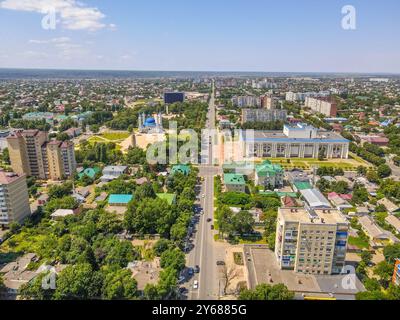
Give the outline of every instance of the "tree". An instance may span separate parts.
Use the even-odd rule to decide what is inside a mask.
[[[219,232],[222,237],[226,234],[230,233],[232,230],[232,220],[233,214],[231,210],[228,206],[223,205],[223,206],[218,207],[216,211],[216,217],[218,221],[219,231]]]
[[[136,201],[140,201],[147,198],[156,198],[156,195],[153,188],[151,184],[147,183],[144,184],[138,187],[137,188],[135,192],[135,199]]]
[[[227,295],[227,290],[233,280],[238,277],[239,273],[237,269],[235,267],[229,268],[225,265],[224,264],[221,274],[222,274],[223,286],[223,291],[224,295]]]
[[[185,255],[182,251],[177,248],[173,249],[169,249],[165,251],[161,254],[160,262],[160,266],[165,269],[166,268],[171,268],[175,269],[178,273],[182,270],[184,269],[186,260]]]
[[[49,189],[48,195],[49,195],[49,200],[62,198],[72,193],[72,184],[71,182],[67,182],[60,185],[52,185]]]
[[[44,288],[42,284],[44,279],[44,278],[48,276],[48,273],[42,273],[35,278],[31,281],[27,283],[22,285],[19,290],[19,294],[23,300],[51,300],[53,296],[55,290]]]
[[[128,210],[125,216],[125,226],[132,232],[142,234],[161,234],[168,237],[170,229],[176,220],[176,212],[168,205],[166,201],[156,198],[157,199],[146,198],[138,203],[134,202],[128,205]]]
[[[376,290],[372,291],[358,292],[356,295],[356,300],[386,300],[386,296],[382,291],[378,290]]]
[[[376,171],[372,169],[368,170],[368,171],[366,175],[366,179],[367,178],[369,182],[375,183],[379,183],[380,179],[380,176],[377,171]]]
[[[9,165],[10,163],[9,149],[8,148],[4,148],[2,155],[2,160],[5,164]]]
[[[261,284],[256,286],[255,290],[248,290],[246,289],[241,292],[238,299],[241,300],[292,300],[294,297],[294,293],[288,290],[288,288],[283,284],[278,284],[273,286],[266,284]]]
[[[173,244],[170,240],[166,239],[160,239],[154,244],[153,248],[155,255],[159,257],[163,254],[162,253],[166,251],[173,246]]]
[[[368,265],[371,261],[372,260],[372,256],[371,252],[367,250],[363,250],[361,254],[361,258],[364,263]]]
[[[105,275],[102,290],[102,297],[105,299],[112,300],[135,299],[137,292],[137,282],[132,276],[131,271],[125,269],[109,270]]]
[[[241,235],[251,233],[253,230],[255,222],[253,217],[252,214],[247,211],[241,211],[232,217],[232,227],[234,232],[236,232]]]
[[[379,276],[381,282],[384,287],[386,288],[390,282],[393,275],[393,265],[387,262],[388,261],[383,261],[379,263],[378,263],[374,269],[374,271],[373,269],[375,275]]]
[[[94,299],[100,297],[103,280],[101,273],[95,272],[89,264],[78,264],[69,266],[60,273],[56,282],[56,289],[53,297],[58,300]]]
[[[378,171],[377,173],[380,178],[384,178],[388,177],[392,174],[392,170],[391,169],[388,165],[384,164],[378,166]]]
[[[358,166],[357,169],[357,174],[360,176],[365,176],[367,172],[367,168],[363,166]]]
[[[392,245],[389,245],[384,248],[383,253],[387,262],[390,264],[394,264],[396,259],[400,258],[400,244],[396,244]]]
[[[379,281],[375,279],[366,278],[364,282],[363,283],[365,287],[368,291],[379,291],[381,287]]]

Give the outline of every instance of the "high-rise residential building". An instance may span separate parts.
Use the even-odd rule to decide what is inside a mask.
[[[245,108],[247,109],[242,109],[242,118],[241,120],[242,124],[249,122],[270,122],[279,120],[284,121],[287,119],[287,110],[275,109],[270,110],[266,109],[249,109]]]
[[[259,99],[261,99],[261,107],[266,109],[271,110],[276,109],[278,103],[278,99],[276,97],[268,96],[263,96]]]
[[[48,142],[48,133],[37,130],[26,130],[24,131],[15,133],[7,138],[9,149],[11,165],[14,171],[19,174],[24,174],[42,179],[49,179],[58,180],[73,175],[76,168],[75,156],[73,143],[69,141],[64,142],[56,141],[52,141]]]
[[[253,96],[236,96],[231,99],[233,105],[241,108],[248,107],[260,107],[261,105],[261,100],[259,97]]]
[[[276,235],[275,255],[281,269],[286,269],[301,273],[328,275],[341,273],[345,265],[345,258],[347,245],[349,224],[337,209],[325,209],[287,208],[279,208],[278,213]]]
[[[324,97],[316,98],[307,97],[305,100],[305,107],[309,108],[315,113],[320,113],[326,116],[331,117],[336,117],[337,115],[337,104],[328,98]]]
[[[11,172],[7,172],[0,170],[0,225],[6,226],[13,222],[21,222],[31,214],[26,178],[25,174],[18,174]]]

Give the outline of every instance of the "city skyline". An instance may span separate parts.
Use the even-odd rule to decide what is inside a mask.
[[[283,1],[278,4],[271,1],[254,1],[251,6],[242,0],[214,4],[207,0],[200,3],[176,1],[167,3],[156,1],[112,4],[110,0],[77,2],[73,0],[2,0],[0,4],[0,31],[3,41],[0,51],[0,68],[91,70],[106,70],[234,72],[357,73],[400,74],[400,62],[397,58],[400,53],[400,45],[393,41],[400,24],[394,17],[400,6],[396,1],[388,0],[383,3],[367,3],[360,1],[347,2],[338,0],[322,3],[313,0],[306,2],[300,7],[290,0]],[[352,5],[356,10],[356,30],[346,30],[342,28],[342,7]],[[48,13],[49,6],[55,9],[57,22],[54,29],[44,30],[41,21]]]

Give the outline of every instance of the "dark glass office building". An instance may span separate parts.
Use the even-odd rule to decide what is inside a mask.
[[[170,104],[178,102],[183,102],[185,98],[185,94],[182,92],[167,92],[169,93],[164,93],[164,103],[166,104]]]

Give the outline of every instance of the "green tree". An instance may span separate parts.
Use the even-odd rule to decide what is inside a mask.
[[[131,270],[123,269],[119,269],[106,272],[103,283],[102,292],[102,296],[104,299],[113,300],[134,299],[137,294],[137,282],[132,276]]]
[[[60,273],[56,282],[56,289],[53,297],[58,300],[68,300],[93,299],[101,297],[101,291],[103,280],[101,273],[95,272],[89,264],[78,264],[69,266]]]
[[[165,269],[166,268],[172,268],[179,272],[184,269],[186,258],[185,260],[185,255],[182,251],[177,248],[173,249],[169,249],[165,251],[161,254],[160,262],[160,266]]]
[[[234,215],[232,219],[232,227],[234,232],[236,232],[241,235],[246,234],[253,232],[253,230],[255,223],[254,219],[252,215],[252,214],[247,211],[240,211],[240,212]]]
[[[384,248],[383,253],[387,262],[390,264],[394,264],[396,259],[399,259],[400,257],[400,244],[395,244],[393,245],[388,245]]]
[[[42,273],[35,278],[31,281],[27,283],[22,285],[19,290],[19,294],[23,300],[50,300],[53,298],[54,290],[50,289],[45,289],[42,284],[44,279],[44,278],[48,276],[48,273]]]
[[[384,164],[378,166],[378,171],[377,173],[380,178],[384,178],[388,177],[392,174],[392,170],[391,169],[388,165]]]
[[[384,287],[386,288],[389,284],[392,278],[393,274],[393,269],[394,269],[393,265],[389,263],[386,261],[382,261],[375,266],[374,270],[373,270],[375,275],[379,276],[381,282]]]
[[[248,290],[246,289],[241,292],[238,299],[241,300],[293,300],[294,296],[294,293],[288,290],[288,288],[283,284],[279,284],[271,286],[267,284],[261,284],[256,286],[255,290]]]

